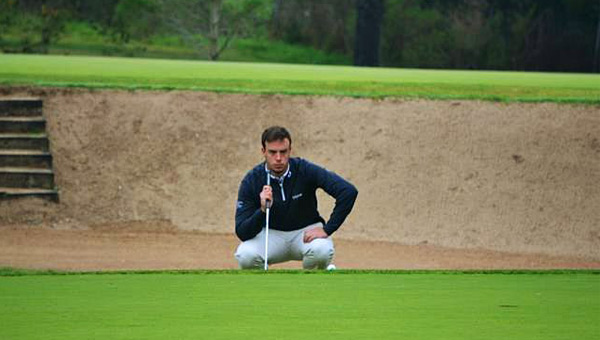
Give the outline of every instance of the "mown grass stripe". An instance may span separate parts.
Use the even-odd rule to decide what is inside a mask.
[[[196,270],[119,270],[97,271],[74,271],[52,270],[42,270],[11,268],[0,268],[0,276],[7,277],[13,276],[62,275],[135,275],[158,274],[189,275],[204,275],[221,274],[244,275],[271,275],[290,274],[299,275],[366,274],[401,275],[425,274],[444,275],[545,275],[572,275],[577,274],[596,275],[600,275],[600,270],[594,269],[559,269],[537,270],[509,270],[505,269],[495,270],[388,270],[358,269],[346,269],[331,271],[314,271],[298,270],[278,269],[270,270],[266,272],[262,270],[204,270],[200,269]]]
[[[0,277],[0,338],[5,339],[154,339],[233,339],[242,337],[246,339],[473,339],[594,339],[599,330],[600,301],[598,297],[599,275],[410,275],[239,275],[219,274],[198,276],[188,275],[157,274],[153,275],[101,275]]]
[[[0,84],[11,86],[16,85],[62,87],[78,87],[92,89],[161,90],[191,90],[233,93],[302,95],[320,95],[365,98],[385,98],[389,97],[443,100],[476,100],[514,102],[540,102],[600,104],[600,75],[553,73],[394,69],[337,66],[244,63],[124,58],[11,55],[0,55]]]
[[[396,91],[391,93],[350,91],[307,90],[296,89],[292,90],[260,89],[245,87],[241,84],[237,86],[190,86],[168,85],[131,85],[111,83],[71,82],[56,82],[36,81],[31,83],[19,81],[6,81],[0,80],[0,86],[9,86],[13,87],[26,86],[61,88],[83,88],[91,90],[164,91],[186,90],[195,91],[202,91],[218,93],[233,93],[267,95],[274,95],[327,96],[356,98],[379,99],[393,98],[421,100],[474,100],[509,103],[513,102],[520,103],[543,103],[547,102],[561,104],[600,105],[600,98],[591,98],[583,96],[575,96],[562,98],[543,95],[521,96],[508,97],[500,95],[453,94],[445,94],[427,93],[422,91],[414,92],[407,88],[403,90],[399,87]]]

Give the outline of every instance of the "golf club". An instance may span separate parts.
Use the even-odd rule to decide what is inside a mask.
[[[268,251],[269,229],[269,217],[271,204],[271,200],[266,200],[265,204],[266,212],[265,234],[265,247],[264,266],[264,270],[267,271],[268,269]],[[267,185],[270,186],[270,173],[271,172],[267,171]]]

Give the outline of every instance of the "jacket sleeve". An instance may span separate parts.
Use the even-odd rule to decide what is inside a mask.
[[[329,235],[333,234],[342,224],[352,209],[358,194],[356,187],[338,175],[314,164],[308,162],[307,167],[307,172],[313,176],[316,182],[316,186],[322,189],[335,199],[335,205],[329,219],[326,223],[324,227],[325,232]]]
[[[250,177],[246,176],[240,185],[236,206],[235,223],[235,228],[236,234],[241,241],[245,241],[254,238],[262,229],[266,214],[260,210],[260,204],[259,193],[254,193],[251,184]]]

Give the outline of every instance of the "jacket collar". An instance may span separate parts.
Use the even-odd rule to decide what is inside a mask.
[[[291,165],[291,158],[290,161],[286,170],[280,177],[274,175],[269,172],[266,162],[264,164],[264,171],[268,173],[271,178],[277,180],[281,182],[286,178],[290,178],[292,176]]]

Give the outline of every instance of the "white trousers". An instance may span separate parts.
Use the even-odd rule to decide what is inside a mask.
[[[272,264],[290,261],[302,261],[304,269],[326,269],[333,259],[334,251],[332,237],[315,239],[309,243],[304,243],[303,239],[304,231],[317,227],[322,227],[322,223],[316,223],[299,230],[291,231],[282,231],[269,229],[268,258],[268,263]],[[241,269],[260,269],[264,268],[265,237],[265,228],[255,237],[240,244],[237,249],[235,255]]]

